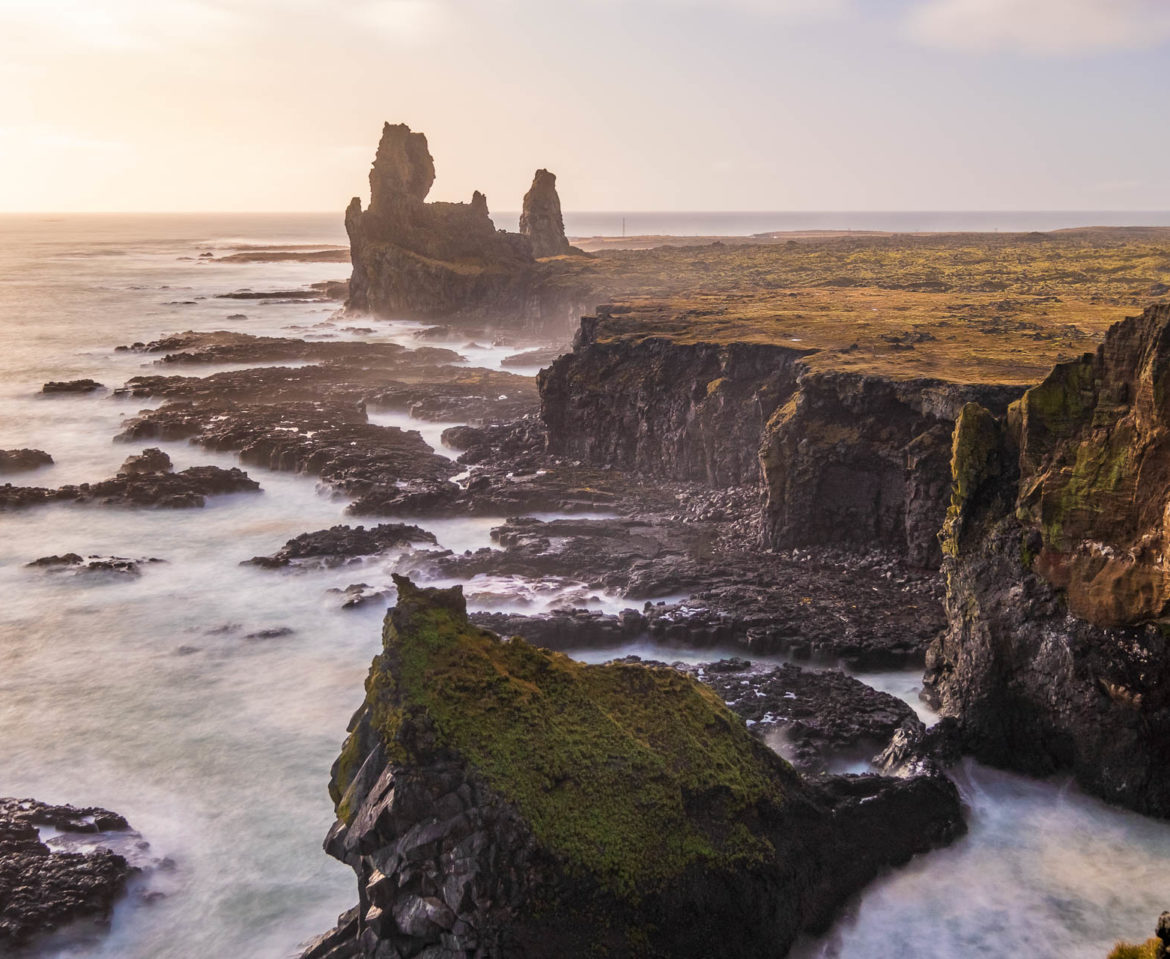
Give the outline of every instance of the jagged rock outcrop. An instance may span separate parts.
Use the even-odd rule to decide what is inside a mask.
[[[964,408],[953,440],[952,495],[944,532],[949,628],[930,650],[927,679],[944,712],[961,719],[965,747],[986,761],[1039,774],[1068,768],[1089,791],[1141,811],[1170,817],[1170,648],[1164,618],[1169,593],[1164,567],[1167,545],[1166,511],[1170,501],[1170,448],[1167,444],[1170,308],[1162,305],[1112,327],[1098,352],[1059,366],[1000,418],[975,405]]]
[[[347,304],[351,309],[398,317],[475,318],[493,320],[533,330],[558,331],[568,329],[572,316],[591,298],[585,286],[568,279],[563,268],[537,262],[537,256],[549,256],[560,211],[552,175],[542,170],[530,194],[532,207],[526,233],[512,233],[495,229],[484,194],[476,192],[469,203],[425,202],[436,173],[425,136],[402,124],[385,124],[370,177],[371,201],[366,211],[355,196],[346,211],[345,222],[350,241],[353,268]]]
[[[351,866],[358,877],[359,907],[305,954],[313,959],[347,956],[534,957],[622,956],[735,957],[783,956],[799,930],[823,928],[839,903],[882,868],[951,838],[962,830],[955,787],[940,776],[896,781],[875,776],[804,779],[756,739],[713,693],[673,669],[624,664],[591,667],[479,629],[468,622],[461,590],[420,589],[397,577],[398,604],[387,616],[383,651],[370,668],[365,704],[355,716],[330,786],[339,818],[325,843],[328,851]]]
[[[533,255],[539,258],[563,255],[572,251],[565,234],[560,201],[556,189],[556,176],[545,169],[539,169],[536,173],[531,187],[524,197],[518,232],[529,239]]]
[[[696,480],[718,486],[760,483],[763,489],[762,525],[765,547],[778,548],[837,542],[891,545],[917,565],[934,566],[941,560],[936,537],[945,513],[949,481],[950,433],[963,404],[974,399],[1002,413],[1022,387],[958,383],[926,378],[904,379],[811,368],[805,360],[817,351],[751,340],[723,343],[656,336],[614,336],[609,329],[629,308],[608,307],[583,320],[573,348],[539,375],[543,412],[553,452],[596,465],[610,465],[670,479]]]

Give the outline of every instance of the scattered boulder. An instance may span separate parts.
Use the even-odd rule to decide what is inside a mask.
[[[126,458],[118,473],[133,476],[147,474],[172,473],[173,466],[169,455],[157,448],[147,448],[142,453]]]
[[[380,553],[392,549],[422,543],[437,545],[437,540],[433,534],[416,526],[395,523],[378,525],[368,529],[364,526],[354,527],[339,525],[323,530],[302,534],[288,541],[279,551],[269,556],[256,556],[245,563],[266,568],[286,567],[296,561],[312,559],[325,566],[341,565],[356,558]]]
[[[45,394],[57,394],[68,393],[85,394],[105,389],[104,385],[92,379],[77,379],[69,381],[51,381],[43,384],[41,392]]]
[[[165,562],[159,558],[131,559],[121,557],[92,555],[84,558],[78,554],[73,552],[67,554],[44,556],[25,565],[30,568],[39,568],[51,573],[69,572],[79,575],[103,575],[113,578],[138,578],[141,574],[143,565]]]

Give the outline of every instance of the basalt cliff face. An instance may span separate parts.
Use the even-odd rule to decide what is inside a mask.
[[[936,536],[944,518],[950,481],[950,436],[962,405],[975,400],[1001,413],[1023,390],[1016,386],[954,383],[932,378],[903,378],[825,369],[808,364],[818,350],[747,340],[728,343],[614,335],[615,319],[628,326],[630,307],[607,307],[583,319],[573,349],[540,375],[542,410],[554,452],[596,465],[610,465],[672,480],[693,480],[717,486],[760,484],[764,547],[779,548],[836,542],[883,545],[897,549],[918,566],[936,566],[941,558]]]
[[[385,124],[370,176],[371,200],[366,211],[355,196],[345,216],[353,268],[347,305],[352,309],[397,317],[489,320],[542,333],[568,330],[571,319],[590,300],[588,290],[567,280],[555,263],[542,262],[540,258],[571,252],[564,233],[554,175],[539,170],[525,202],[521,234],[495,229],[484,194],[476,192],[469,203],[426,202],[436,174],[425,136],[404,125]]]
[[[398,577],[398,604],[387,616],[383,653],[372,663],[363,706],[356,715],[330,784],[339,819],[326,840],[326,850],[355,869],[360,904],[306,953],[306,957],[549,957],[608,956],[735,957],[783,956],[799,931],[823,928],[840,902],[887,865],[949,840],[962,830],[956,790],[945,778],[826,777],[805,780],[751,734],[712,691],[673,669],[630,664],[588,666],[515,640],[505,641],[469,623],[461,591],[418,588]]]
[[[963,410],[953,442],[953,490],[944,533],[949,628],[930,651],[928,679],[944,712],[962,718],[966,747],[987,761],[1032,772],[1072,769],[1083,786],[1106,798],[1156,815],[1170,815],[1170,661],[1165,624],[1170,587],[1166,574],[1170,460],[1167,426],[1170,421],[1170,307],[1160,306],[1113,326],[1097,352],[1059,366],[1000,418],[975,405]]]

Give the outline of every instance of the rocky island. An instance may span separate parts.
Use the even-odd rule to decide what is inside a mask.
[[[332,933],[306,951],[307,959],[392,955],[575,956],[784,956],[798,931],[823,928],[837,905],[881,868],[949,840],[962,830],[957,792],[941,775],[906,779],[871,777],[802,778],[754,737],[711,691],[673,669],[635,664],[585,666],[517,639],[506,642],[469,622],[461,589],[422,589],[398,576],[398,601],[387,617],[383,645],[367,679],[367,697],[333,771],[330,788],[339,818],[325,847],[357,873],[360,902]]]

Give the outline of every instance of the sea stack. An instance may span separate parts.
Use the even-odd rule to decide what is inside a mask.
[[[537,262],[541,258],[573,252],[566,241],[554,176],[540,170],[525,201],[521,234],[495,229],[484,194],[476,191],[469,202],[426,202],[435,178],[435,167],[425,135],[402,124],[386,123],[370,174],[371,205],[364,211],[359,197],[352,200],[345,215],[353,268],[347,305],[350,309],[395,318],[471,319],[566,334],[573,320],[584,311],[582,300],[587,294],[580,283],[566,276],[563,264]]]
[[[568,254],[571,249],[565,234],[560,201],[556,189],[556,175],[540,168],[535,174],[531,188],[525,195],[519,225],[520,233],[531,241],[533,254],[539,258]]]
[[[893,779],[877,776],[805,778],[757,739],[712,690],[670,667],[625,663],[586,665],[515,639],[505,640],[469,622],[461,588],[421,588],[395,575],[399,601],[387,616],[382,651],[371,666],[365,703],[355,716],[329,785],[338,818],[326,841],[326,851],[354,869],[359,905],[305,952],[304,959],[416,956],[584,959],[588,956],[781,959],[800,930],[824,928],[838,906],[883,868],[950,840],[963,831],[957,790],[944,776]]]

